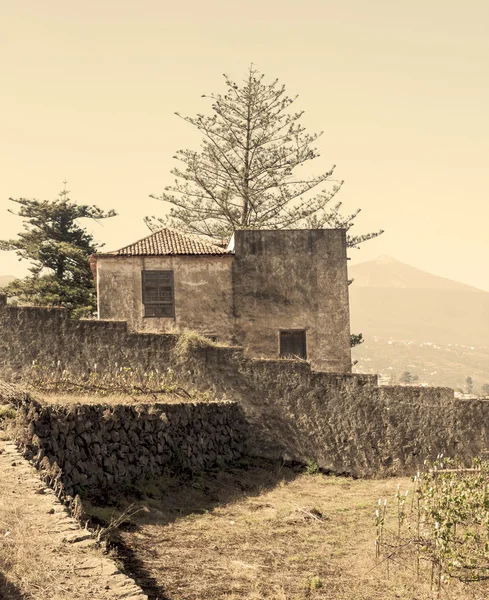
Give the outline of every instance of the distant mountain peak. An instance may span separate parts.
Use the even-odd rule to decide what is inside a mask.
[[[372,262],[387,264],[394,264],[399,263],[401,262],[391,256],[386,254],[384,254],[379,256]]]
[[[354,285],[358,287],[389,288],[420,289],[462,291],[483,293],[482,291],[472,286],[432,274],[402,262],[389,255],[383,254],[376,259],[352,265],[348,269],[350,277],[354,279]]]

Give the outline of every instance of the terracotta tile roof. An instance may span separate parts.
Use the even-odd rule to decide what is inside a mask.
[[[151,256],[174,255],[223,255],[228,253],[225,249],[195,237],[187,235],[172,229],[165,228],[157,231],[150,235],[134,243],[115,251],[108,253],[112,255],[129,256]]]

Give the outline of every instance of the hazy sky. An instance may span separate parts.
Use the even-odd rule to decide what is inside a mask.
[[[277,77],[291,95],[299,94],[297,108],[306,110],[302,122],[311,131],[325,131],[317,144],[322,156],[315,161],[318,172],[337,164],[337,176],[346,182],[339,196],[347,213],[362,207],[355,229],[361,232],[384,228],[386,233],[351,254],[355,263],[385,254],[434,273],[489,290],[489,190],[487,162],[489,158],[489,1],[415,0],[337,0],[159,1],[86,0],[82,2],[25,0],[3,4],[0,19],[1,76],[0,113],[0,238],[13,237],[20,229],[20,219],[8,214],[9,197],[54,199],[67,178],[72,200],[116,209],[120,216],[90,228],[110,251],[146,235],[143,216],[164,213],[165,205],[147,196],[161,191],[171,180],[172,157],[178,148],[198,148],[200,137],[173,112],[191,115],[210,111],[209,101],[200,97],[205,93],[224,91],[222,72],[241,82],[251,61],[271,80]],[[11,254],[0,253],[0,274],[22,275],[24,270]]]

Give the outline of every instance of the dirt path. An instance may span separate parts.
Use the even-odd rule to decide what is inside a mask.
[[[148,600],[140,588],[128,577],[119,571],[117,565],[98,549],[87,531],[80,528],[51,490],[41,482],[35,469],[22,458],[13,444],[0,440],[0,600]]]

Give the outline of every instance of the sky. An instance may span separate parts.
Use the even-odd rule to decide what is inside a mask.
[[[345,214],[362,208],[353,231],[360,233],[384,229],[386,233],[349,253],[354,264],[387,254],[416,267],[489,291],[489,208],[487,166],[489,154],[489,3],[485,0],[413,0],[408,3],[389,0],[249,0],[245,3],[216,0],[177,2],[112,0],[73,2],[27,0],[2,4],[0,23],[0,122],[0,239],[14,238],[21,228],[21,220],[7,212],[13,198],[55,199],[67,179],[71,200],[117,210],[119,217],[86,226],[110,251],[149,234],[142,217],[166,214],[165,203],[149,198],[171,183],[176,150],[199,147],[200,135],[176,115],[211,114],[210,102],[201,95],[225,91],[223,72],[240,83],[252,61],[269,81],[279,78],[290,96],[298,95],[297,108],[306,111],[301,121],[309,132],[323,132],[316,145],[321,155],[311,164],[321,173],[336,164],[336,176],[346,182],[336,199],[342,200]],[[27,269],[11,253],[1,252],[0,274],[23,275]]]

